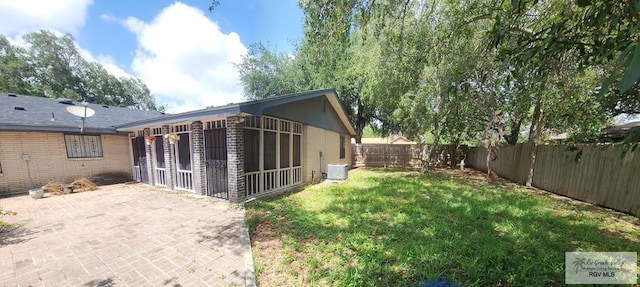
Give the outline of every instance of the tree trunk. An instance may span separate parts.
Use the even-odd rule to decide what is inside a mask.
[[[537,147],[540,141],[542,134],[542,130],[544,123],[544,118],[545,116],[543,104],[544,100],[543,97],[543,93],[545,86],[544,79],[541,84],[541,88],[540,93],[537,98],[533,116],[532,122],[529,133],[529,137],[528,142],[532,145],[529,154],[529,171],[525,183],[526,187],[531,187],[534,174],[534,170],[536,162],[537,151]]]
[[[456,138],[451,146],[452,147],[449,152],[450,154],[450,167],[454,170],[457,166],[459,158],[458,157],[458,152],[460,148],[460,142],[459,138]]]
[[[362,138],[361,133],[357,134],[356,133],[355,139],[355,143],[357,144],[361,144],[362,140]]]
[[[360,99],[358,99],[355,123],[355,127],[356,133],[355,140],[357,144],[361,144],[362,139],[363,131],[369,119],[364,116],[364,105],[362,104]]]
[[[430,167],[431,163],[431,159],[433,154],[437,149],[441,132],[441,128],[443,121],[444,123],[444,118],[439,121],[435,121],[434,132],[434,139],[433,144],[428,146],[425,153],[423,157],[423,164],[421,170],[424,173],[428,171]]]
[[[523,120],[523,118],[521,119],[512,123],[509,135],[504,136],[505,139],[508,145],[516,145],[519,138],[520,131]]]
[[[491,154],[491,147],[490,145],[487,149],[486,168],[487,166],[487,179],[490,180],[491,172],[490,164]]]

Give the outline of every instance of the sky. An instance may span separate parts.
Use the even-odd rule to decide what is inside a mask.
[[[17,44],[22,34],[45,29],[61,34],[68,33],[74,37],[77,46],[85,58],[101,63],[107,70],[118,76],[134,76],[142,79],[156,98],[157,104],[165,106],[168,112],[179,112],[244,101],[237,70],[232,63],[238,63],[247,52],[251,44],[262,42],[281,53],[291,53],[294,49],[294,44],[302,38],[302,25],[304,17],[295,0],[220,0],[221,4],[212,12],[208,10],[211,0],[185,0],[179,1],[157,0],[0,0],[0,33]]]

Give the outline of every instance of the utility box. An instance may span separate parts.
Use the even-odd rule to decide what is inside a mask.
[[[330,180],[339,181],[343,181],[347,179],[348,177],[348,164],[328,164],[327,173],[327,179]]]

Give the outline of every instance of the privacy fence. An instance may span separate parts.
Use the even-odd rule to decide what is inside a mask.
[[[352,144],[352,162],[354,167],[381,167],[404,168],[418,169],[422,166],[423,158],[422,154],[428,146],[424,145],[384,144]],[[439,146],[430,161],[432,166],[455,166],[464,156],[467,146]]]
[[[536,148],[536,156],[532,185],[539,188],[561,195],[640,216],[640,149],[624,151],[624,147],[617,145],[585,145],[572,148],[562,145],[541,145]],[[519,183],[524,183],[529,171],[529,153],[533,146],[526,144],[519,144],[514,146],[503,146],[498,150],[496,159],[490,162],[490,167],[500,176]],[[472,147],[467,152],[466,164],[482,171],[486,171],[487,150],[483,148]]]

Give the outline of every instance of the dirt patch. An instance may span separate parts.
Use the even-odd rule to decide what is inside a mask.
[[[266,220],[259,224],[251,235],[251,239],[256,277],[260,286],[298,286],[315,285],[322,286],[327,284],[319,284],[319,282],[312,282],[309,273],[310,268],[307,266],[308,256],[304,249],[307,246],[314,246],[318,244],[312,237],[306,238],[292,238],[277,232],[290,224],[283,218],[279,217],[278,222],[276,227],[271,221]]]
[[[106,172],[108,173],[103,173],[91,176],[89,179],[98,185],[110,185],[120,183],[128,182],[132,180],[132,176],[130,173],[120,172]]]
[[[284,265],[286,257],[284,254],[283,246],[283,242],[279,236],[277,236],[273,228],[268,222],[258,225],[255,231],[251,236],[251,240],[254,259],[254,267],[259,285],[266,286],[278,286],[287,281],[287,276],[280,271],[280,266]]]

